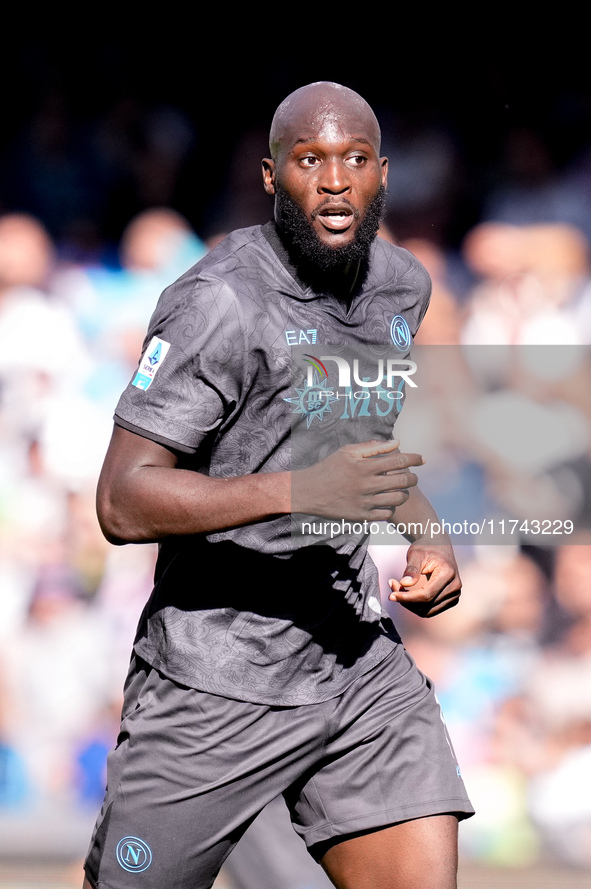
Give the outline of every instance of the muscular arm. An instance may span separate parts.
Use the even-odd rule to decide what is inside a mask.
[[[175,453],[148,439],[115,426],[99,480],[97,492],[97,513],[103,533],[111,543],[151,542],[175,535],[186,535],[228,528],[258,521],[269,516],[290,512],[290,473],[255,474],[239,478],[215,479],[193,471],[177,468],[177,457]]]
[[[176,453],[150,440],[115,426],[98,484],[97,511],[102,530],[109,541],[116,544],[150,542],[173,536],[216,531],[247,524],[295,511],[333,518],[392,518],[394,508],[405,502],[408,497],[408,489],[416,484],[417,478],[407,467],[423,463],[421,456],[401,454],[396,441],[374,442],[347,446],[309,469],[299,471],[296,498],[292,505],[292,472],[260,473],[225,479],[209,477],[193,471],[178,468]]]

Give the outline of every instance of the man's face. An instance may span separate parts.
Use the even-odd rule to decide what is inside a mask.
[[[288,236],[295,232],[301,249],[314,252],[314,244],[330,263],[331,257],[355,258],[355,246],[361,239],[364,251],[375,235],[381,215],[387,178],[387,159],[379,157],[378,133],[362,116],[348,109],[324,108],[319,110],[309,109],[294,115],[294,122],[286,127],[275,162],[267,160],[263,162],[264,185],[268,193],[276,195],[276,220]]]

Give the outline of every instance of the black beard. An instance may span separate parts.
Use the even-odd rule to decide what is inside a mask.
[[[301,208],[280,185],[276,183],[276,200],[275,207],[276,221],[279,227],[286,247],[293,262],[304,279],[309,279],[333,273],[343,272],[348,265],[365,261],[378,231],[385,212],[386,194],[384,186],[380,186],[379,190],[365,212],[354,239],[351,243],[340,247],[332,247],[322,242],[312,227],[311,222]]]

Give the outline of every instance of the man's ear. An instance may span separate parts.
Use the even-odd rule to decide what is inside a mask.
[[[262,171],[264,187],[266,192],[271,195],[275,195],[275,165],[272,159],[266,158],[262,160]]]
[[[388,163],[388,159],[385,157],[380,158],[380,163],[382,170],[382,184],[386,190],[387,189],[387,185]]]

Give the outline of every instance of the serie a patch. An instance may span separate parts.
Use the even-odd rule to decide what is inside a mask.
[[[153,337],[150,342],[141,359],[139,365],[137,372],[132,382],[132,385],[143,390],[147,390],[153,381],[158,370],[163,363],[170,348],[170,343],[162,340],[157,337]]]

